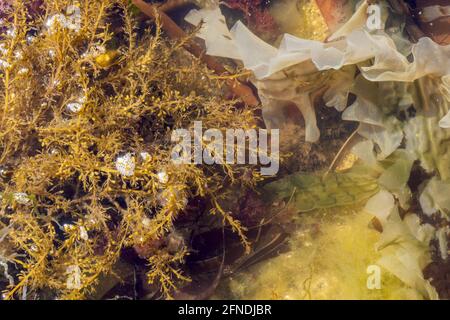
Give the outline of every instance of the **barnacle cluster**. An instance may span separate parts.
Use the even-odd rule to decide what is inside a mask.
[[[239,108],[237,101],[225,99],[226,89],[222,87],[223,77],[218,79],[197,59],[184,50],[183,44],[190,39],[169,42],[162,32],[158,21],[144,21],[127,0],[46,0],[34,15],[30,15],[26,0],[12,1],[3,21],[4,32],[0,40],[0,198],[0,286],[4,299],[39,298],[77,299],[89,297],[95,289],[101,275],[111,273],[125,248],[147,247],[145,257],[148,261],[148,281],[158,285],[167,297],[181,281],[189,280],[179,269],[189,249],[186,245],[168,247],[164,239],[176,229],[177,218],[186,212],[190,199],[201,197],[211,200],[204,208],[205,214],[212,213],[219,222],[229,226],[246,242],[243,226],[221,207],[221,200],[226,194],[227,186],[235,184],[251,186],[258,178],[256,174],[248,174],[248,167],[176,165],[170,161],[172,129],[191,127],[194,120],[202,121],[205,127],[220,128],[250,128],[256,125],[252,108]],[[245,168],[246,179],[239,179]]]

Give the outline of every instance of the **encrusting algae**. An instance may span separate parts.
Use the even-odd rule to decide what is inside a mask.
[[[87,298],[94,294],[101,275],[110,274],[126,248],[139,248],[148,265],[148,282],[157,285],[168,298],[180,283],[190,280],[179,270],[188,251],[184,243],[174,249],[166,240],[171,235],[182,231],[176,229],[176,221],[188,207],[190,199],[198,197],[211,200],[204,210],[213,214],[219,225],[223,222],[240,235],[243,243],[247,241],[240,223],[219,206],[227,185],[253,185],[259,178],[256,172],[239,179],[244,172],[242,167],[217,166],[204,168],[200,166],[178,166],[170,163],[170,138],[172,129],[192,127],[192,120],[202,121],[205,126],[217,128],[251,128],[256,125],[252,107],[240,108],[237,101],[226,99],[227,91],[222,86],[223,78],[219,79],[197,59],[185,51],[183,45],[189,40],[170,41],[163,37],[159,22],[143,20],[130,5],[128,0],[108,0],[84,1],[54,0],[45,2],[36,15],[29,16],[26,1],[14,1],[3,27],[10,31],[1,38],[0,131],[0,239],[1,243],[0,260],[10,281],[0,283],[4,299],[48,298],[69,299]]]

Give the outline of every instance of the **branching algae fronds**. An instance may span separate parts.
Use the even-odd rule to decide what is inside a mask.
[[[25,1],[16,0],[4,21],[4,30],[0,42],[0,171],[0,231],[1,261],[7,261],[9,271],[2,296],[6,299],[42,297],[64,299],[86,298],[94,291],[100,275],[110,273],[124,248],[153,244],[155,248],[148,256],[148,281],[159,284],[166,297],[182,281],[188,280],[179,269],[189,248],[183,247],[174,252],[161,244],[192,197],[212,198],[210,212],[229,225],[246,241],[243,226],[219,206],[226,185],[254,183],[258,176],[253,174],[250,179],[238,179],[245,168],[222,166],[176,166],[170,162],[170,139],[173,128],[190,128],[194,120],[202,121],[205,127],[222,128],[251,128],[255,125],[252,108],[238,109],[235,101],[225,101],[222,80],[216,77],[199,61],[183,49],[184,40],[176,42],[166,40],[157,21],[144,25],[126,0],[59,0],[45,1],[38,15],[30,16]]]

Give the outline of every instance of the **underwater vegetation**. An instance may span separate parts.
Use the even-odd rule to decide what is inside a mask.
[[[258,90],[264,122],[269,127],[285,129],[293,118],[287,109],[296,106],[302,117],[299,122],[303,129],[302,135],[306,142],[319,145],[325,141],[320,126],[324,117],[318,105],[323,104],[341,113],[341,121],[356,123],[358,127],[343,145],[326,171],[311,173],[306,167],[262,186],[266,208],[274,207],[303,215],[320,210],[333,210],[337,213],[344,212],[346,207],[361,201],[363,214],[368,213],[373,217],[370,226],[378,231],[379,238],[371,244],[377,267],[394,276],[414,292],[413,296],[429,299],[449,298],[448,275],[449,204],[448,197],[450,159],[448,142],[450,109],[449,83],[450,65],[450,48],[444,37],[448,32],[448,5],[423,1],[411,6],[403,1],[363,1],[347,2],[347,6],[339,2],[316,1],[328,29],[324,38],[313,32],[297,31],[287,24],[289,31],[274,42],[268,42],[239,20],[234,26],[224,28],[221,8],[216,8],[214,20],[209,10],[208,25],[200,30],[198,36],[205,40],[207,51],[214,55],[236,59],[253,73],[252,82]],[[228,298],[271,298],[270,294],[257,295],[259,288],[265,288],[272,280],[283,288],[278,275],[293,273],[282,268],[285,264],[281,256],[273,260],[274,270],[267,270],[264,263],[249,272],[234,276]],[[337,261],[329,280],[344,277],[347,259],[341,264]],[[188,13],[187,21],[196,25],[199,16],[207,15],[204,9]],[[291,253],[304,253],[297,244],[290,248]],[[328,264],[334,259],[330,255],[330,260],[324,256],[319,263]],[[328,230],[334,220],[330,220],[321,227]],[[294,278],[287,280],[287,286],[296,286]],[[332,17],[333,7],[343,19]],[[303,257],[292,262],[292,266],[302,264]],[[275,287],[275,298],[285,297]],[[256,285],[247,292],[245,282]],[[292,8],[301,1],[285,2]],[[298,11],[302,15],[308,6],[302,6]],[[337,298],[334,291],[324,297]],[[345,226],[357,227],[347,220]],[[320,239],[311,247],[321,246]],[[313,272],[311,277],[324,276]],[[331,242],[328,248],[337,248]],[[360,247],[355,245],[355,253]]]

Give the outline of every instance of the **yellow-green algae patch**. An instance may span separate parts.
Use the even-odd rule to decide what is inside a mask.
[[[379,233],[369,227],[372,216],[359,210],[335,209],[331,211],[324,211],[300,215],[295,223],[299,226],[290,239],[290,251],[231,276],[221,286],[219,292],[215,298],[240,299],[416,299],[420,298],[416,291],[408,288],[398,279],[381,268],[381,289],[369,289],[367,285],[368,278],[373,274],[368,272],[368,267],[375,265],[380,256],[375,249],[375,245],[379,238]]]

